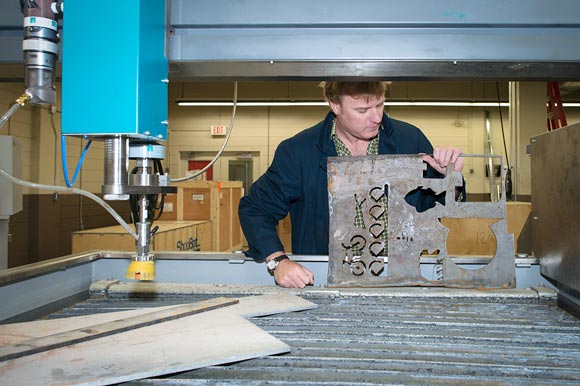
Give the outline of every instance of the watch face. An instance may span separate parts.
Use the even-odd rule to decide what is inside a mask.
[[[271,260],[267,262],[267,267],[269,270],[273,270],[277,267],[278,263],[279,262],[275,259],[271,259]]]

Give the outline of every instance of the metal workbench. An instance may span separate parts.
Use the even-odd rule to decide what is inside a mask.
[[[253,323],[291,346],[290,353],[131,382],[132,385],[223,384],[229,385],[288,384],[330,385],[411,384],[559,385],[580,383],[580,321],[556,306],[554,290],[544,288],[486,291],[433,288],[345,289],[316,288],[304,290],[286,290],[271,286],[195,284],[163,284],[154,289],[141,283],[127,283],[112,281],[100,281],[91,286],[89,298],[50,316],[64,317],[189,302],[219,296],[237,297],[276,292],[292,292],[318,304],[318,309],[251,319]]]
[[[0,322],[23,320],[32,317],[37,317],[61,308],[69,303],[86,298],[91,284],[103,280],[126,280],[124,276],[131,257],[130,252],[95,251],[61,257],[0,272],[0,298],[16,300],[3,303],[0,310]],[[184,252],[156,252],[156,271],[158,283],[191,283],[225,285],[234,284],[270,286],[274,284],[272,278],[267,274],[264,266],[257,264],[242,254],[232,253]],[[529,288],[533,286],[553,286],[540,273],[540,266],[537,258],[516,258],[516,282],[518,288]],[[314,273],[316,289],[326,285],[328,266],[328,256],[299,256],[293,255],[293,259],[303,264]],[[424,257],[420,259],[422,275],[428,278],[436,275],[436,258]],[[453,259],[459,266],[476,269],[485,265],[488,259],[471,257]]]
[[[319,304],[319,309],[252,319],[253,323],[290,345],[293,349],[287,354],[201,369],[159,378],[135,381],[131,384],[228,384],[232,385],[289,384],[343,385],[364,384],[503,384],[507,385],[576,384],[580,381],[580,320],[557,307],[556,291],[539,273],[539,264],[535,258],[516,258],[518,288],[505,290],[469,290],[438,288],[327,288],[321,285],[302,290],[289,290],[274,286],[263,268],[239,254],[159,254],[157,264],[158,280],[154,284],[128,283],[122,278],[128,262],[126,254],[118,252],[94,252],[55,259],[44,263],[8,270],[0,274],[0,293],[4,301],[0,315],[3,322],[36,319],[42,317],[55,318],[190,302],[217,296],[236,297],[279,292],[291,292]],[[327,258],[323,256],[295,256],[316,273],[319,285],[325,281]],[[422,264],[428,274],[432,262],[425,258]],[[457,262],[477,266],[478,259]]]

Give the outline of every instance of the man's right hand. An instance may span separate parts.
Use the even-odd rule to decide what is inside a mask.
[[[283,287],[290,288],[304,288],[305,286],[314,284],[314,274],[309,270],[300,264],[289,259],[281,260],[274,272],[274,277],[277,284]]]

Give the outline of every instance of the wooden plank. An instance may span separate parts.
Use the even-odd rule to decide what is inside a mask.
[[[212,226],[210,222],[205,222],[197,227],[197,241],[200,246],[200,251],[212,251]]]
[[[221,243],[220,240],[222,239],[223,235],[220,234],[219,224],[220,218],[220,203],[219,190],[216,182],[215,188],[211,189],[209,194],[211,198],[210,201],[210,220],[212,224],[212,251],[221,251],[220,247]]]
[[[240,302],[239,303],[228,308],[228,311],[235,312],[245,317],[257,317],[282,313],[303,311],[317,308],[318,305],[300,297],[287,293],[280,293],[276,294],[271,294],[239,298]]]
[[[238,213],[239,205],[242,195],[242,190],[241,186],[240,188],[232,188],[232,205],[231,209],[232,217],[232,246],[236,246],[242,243],[242,233],[240,221]]]
[[[27,340],[60,333],[75,329],[87,328],[96,324],[111,322],[118,319],[134,317],[147,313],[174,308],[179,306],[170,306],[140,309],[57,319],[44,320],[0,325],[0,346],[9,345]],[[244,317],[256,317],[288,312],[300,311],[317,308],[316,304],[294,295],[286,293],[271,294],[238,298],[240,303],[227,307],[228,311]],[[155,286],[150,283],[121,283],[107,287],[112,294],[125,291],[133,291],[144,292],[141,288],[145,287],[155,291]],[[174,283],[156,283],[158,292],[166,292],[170,290],[179,294],[179,287],[186,288]]]
[[[123,382],[191,370],[203,367],[228,363],[269,355],[279,354],[291,351],[289,346],[259,328],[241,316],[224,308],[169,321],[163,324],[150,326],[69,346],[6,361],[0,363],[0,377],[3,385],[68,385],[72,384],[95,385],[117,384]]]
[[[290,351],[290,347],[252,324],[242,317],[259,316],[317,308],[316,304],[291,294],[277,292],[272,294],[239,298],[239,303],[231,306],[166,322],[162,325],[155,325],[89,341],[0,363],[0,378],[3,384],[63,385],[68,384],[105,385],[190,370],[208,366],[234,362],[262,356],[279,354]],[[0,325],[0,343],[13,343],[35,337],[66,331],[72,328],[81,328],[113,320],[135,316],[155,310],[170,309],[176,306],[154,308],[5,325]],[[140,285],[149,283],[121,283],[108,287],[113,292],[129,289],[143,291]],[[170,287],[176,292],[189,290],[183,285],[157,282],[166,290]]]
[[[222,188],[218,190],[219,215],[218,226],[219,246],[218,244],[219,251],[228,251],[232,244],[232,239],[231,222],[232,218],[231,207],[231,194],[230,196],[231,189]]]
[[[235,304],[239,303],[238,299],[216,298],[188,305],[184,305],[168,309],[146,313],[142,315],[126,318],[119,319],[104,323],[76,329],[56,334],[30,340],[11,345],[0,347],[0,361],[4,361],[75,344],[156,324]]]
[[[184,220],[184,214],[183,210],[184,204],[184,198],[183,189],[178,189],[177,196],[177,220]]]

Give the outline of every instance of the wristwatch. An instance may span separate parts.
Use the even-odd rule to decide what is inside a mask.
[[[273,258],[267,262],[267,269],[270,274],[270,275],[274,275],[274,272],[278,266],[281,261],[290,258],[286,255],[283,255]]]

